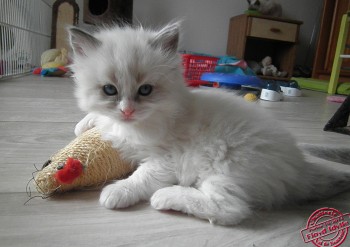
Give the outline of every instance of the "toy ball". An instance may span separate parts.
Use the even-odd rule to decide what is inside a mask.
[[[246,95],[245,93],[244,99],[249,102],[252,102],[257,101],[258,97],[253,93],[247,93]]]

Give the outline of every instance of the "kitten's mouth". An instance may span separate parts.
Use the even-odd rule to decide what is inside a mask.
[[[122,116],[121,119],[123,122],[131,122],[135,121],[135,118],[131,117]]]

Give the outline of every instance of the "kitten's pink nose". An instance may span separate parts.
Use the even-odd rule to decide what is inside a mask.
[[[120,110],[125,117],[131,117],[135,111],[135,109],[131,108],[125,108],[127,109]]]

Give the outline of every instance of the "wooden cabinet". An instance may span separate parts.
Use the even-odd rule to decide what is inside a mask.
[[[251,18],[251,26],[248,30],[248,36],[251,37],[261,38],[273,40],[278,41],[296,42],[297,35],[298,31],[298,25],[291,23],[287,23],[273,20],[269,20],[260,18]]]
[[[288,78],[292,76],[296,51],[296,47],[298,40],[299,29],[302,22],[293,20],[263,16],[245,15],[246,14],[233,17],[230,20],[227,48],[227,54],[234,56],[240,59],[249,60],[253,60],[259,62],[265,57],[268,56],[272,57],[273,63],[280,71],[288,71]]]
[[[322,15],[320,29],[314,61],[313,68],[313,72],[312,77],[317,79],[321,79],[328,80],[330,76],[332,68],[339,32],[341,19],[343,14],[350,10],[350,0],[324,0],[323,10]],[[340,73],[340,81],[350,81],[350,70],[342,69]],[[350,68],[350,60],[344,58],[343,62],[342,67]],[[348,47],[345,52],[346,54],[350,54],[350,50]],[[350,44],[350,37],[348,37],[347,44]]]

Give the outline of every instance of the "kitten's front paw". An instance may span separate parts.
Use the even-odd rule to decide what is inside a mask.
[[[138,200],[135,193],[126,186],[124,186],[122,182],[117,182],[119,183],[109,185],[104,188],[101,193],[99,203],[103,206],[110,209],[117,208],[124,208],[132,205],[136,203]]]
[[[96,117],[95,115],[90,113],[91,114],[86,115],[81,121],[76,124],[74,132],[77,137],[86,131],[94,127],[95,127],[95,121]]]
[[[82,125],[80,121],[75,127],[74,132],[76,136],[79,136],[83,133],[88,130],[88,128],[84,128],[86,127]]]

